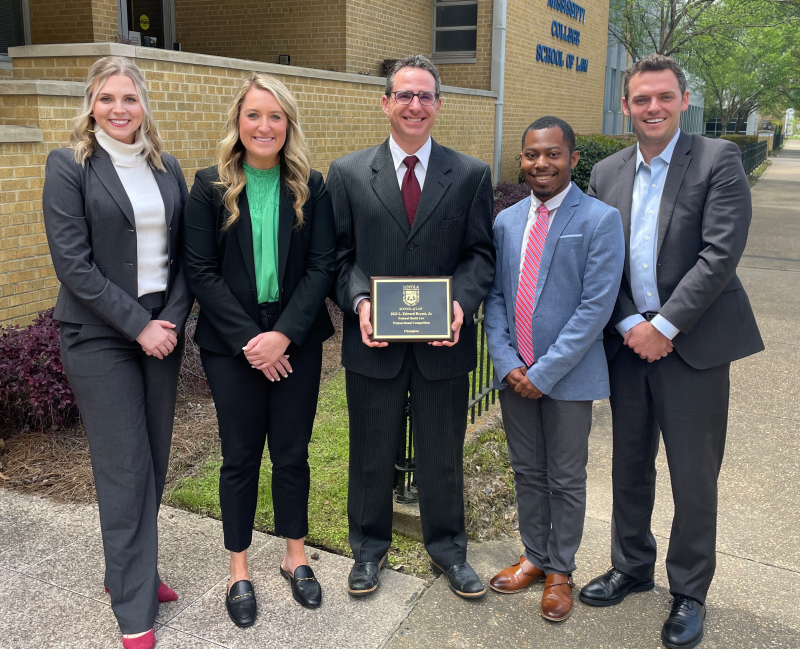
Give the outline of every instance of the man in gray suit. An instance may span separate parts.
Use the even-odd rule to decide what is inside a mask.
[[[625,251],[619,211],[585,195],[571,180],[571,171],[580,160],[571,126],[557,117],[542,117],[529,126],[522,139],[521,169],[532,195],[500,213],[494,225],[494,241],[497,252],[496,275],[485,306],[488,347],[495,369],[495,385],[499,390],[508,449],[515,478],[520,536],[525,549],[518,562],[493,577],[489,585],[500,593],[515,593],[538,581],[545,581],[540,615],[554,622],[565,620],[572,613],[572,573],[582,536],[586,502],[586,469],[593,400],[609,397],[609,378],[601,335],[615,304]]]
[[[350,544],[356,561],[348,579],[348,592],[355,597],[374,593],[391,544],[394,462],[405,431],[404,408],[410,393],[415,435],[416,473],[424,539],[434,570],[445,574],[454,593],[464,598],[478,598],[486,594],[483,584],[466,561],[466,537],[463,506],[463,452],[468,400],[468,374],[477,364],[477,347],[473,317],[487,293],[494,274],[494,253],[491,237],[492,191],[489,165],[440,145],[429,136],[441,106],[439,73],[427,57],[419,55],[400,60],[387,79],[382,105],[391,125],[391,136],[381,144],[344,157],[332,163],[326,183],[332,198],[336,225],[338,277],[335,293],[344,317],[342,350],[350,424],[350,459],[348,505]],[[378,343],[371,340],[369,280],[370,276],[453,276],[454,341],[437,343]]]
[[[735,271],[746,244],[751,215],[751,196],[738,147],[733,143],[680,132],[680,114],[687,109],[689,96],[684,75],[673,59],[654,53],[625,71],[623,109],[631,121],[639,143],[599,162],[592,171],[589,193],[620,209],[626,241],[625,272],[606,338],[613,422],[613,478],[612,569],[583,587],[579,598],[589,605],[607,606],[619,603],[627,594],[652,589],[657,544],[650,528],[656,481],[655,463],[661,430],[670,471],[675,511],[666,564],[673,604],[660,638],[668,649],[694,647],[702,640],[706,595],[714,574],[717,507],[717,484],[726,439],[730,363],[764,349],[747,295]]]

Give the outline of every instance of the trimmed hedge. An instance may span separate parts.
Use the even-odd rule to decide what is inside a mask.
[[[749,145],[758,143],[759,139],[757,135],[739,135],[732,134],[728,135],[723,135],[718,138],[730,141],[734,143],[741,149]]]

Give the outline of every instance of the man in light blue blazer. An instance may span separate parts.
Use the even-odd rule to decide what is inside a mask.
[[[616,209],[588,196],[571,182],[571,172],[580,159],[571,126],[557,117],[541,117],[527,128],[522,140],[521,169],[532,196],[499,213],[493,229],[497,255],[495,280],[485,303],[485,325],[498,388],[511,463],[515,476],[520,535],[525,549],[519,562],[500,572],[489,583],[499,593],[519,592],[533,582],[545,581],[540,614],[552,621],[562,621],[571,614],[575,556],[582,538],[586,498],[586,469],[593,400],[609,397],[609,378],[601,334],[614,308],[623,269],[625,246],[620,214]]]

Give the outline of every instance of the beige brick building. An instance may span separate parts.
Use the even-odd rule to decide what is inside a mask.
[[[7,57],[0,41],[0,325],[29,322],[38,311],[53,306],[58,287],[49,256],[40,210],[45,158],[51,149],[66,145],[89,65],[111,53],[132,57],[145,73],[155,114],[168,150],[178,158],[190,184],[197,169],[212,164],[233,87],[252,69],[277,74],[298,97],[315,167],[325,173],[334,158],[384,140],[389,127],[380,107],[383,62],[421,51],[434,57],[443,79],[443,109],[433,134],[438,141],[502,169],[499,180],[516,179],[521,132],[533,119],[551,113],[568,120],[580,134],[601,132],[609,0],[505,0],[292,0],[70,0],[54,3],[41,0],[11,0],[20,7],[21,27]],[[503,85],[498,74],[503,41],[505,66]],[[495,124],[497,101],[502,99],[502,120]],[[289,56],[290,65],[279,65],[280,56]],[[498,8],[506,4],[505,25]],[[131,40],[156,47],[123,44]]]

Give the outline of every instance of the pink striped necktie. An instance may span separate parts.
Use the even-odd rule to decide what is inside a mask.
[[[535,361],[532,337],[532,317],[535,306],[535,297],[538,272],[549,224],[549,211],[543,202],[537,209],[538,217],[529,234],[522,271],[520,277],[515,309],[515,315],[518,351],[529,368]]]

